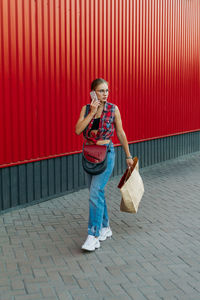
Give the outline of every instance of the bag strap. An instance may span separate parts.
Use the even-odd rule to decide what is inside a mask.
[[[84,118],[89,114],[90,106],[90,104],[87,104],[86,106],[85,115],[84,113]],[[89,123],[84,130],[84,132],[83,130],[84,134],[85,136]]]
[[[86,109],[85,113],[84,118],[89,114],[90,106],[90,104],[88,104],[86,105]]]
[[[86,107],[84,118],[89,114],[90,108],[90,104],[87,104]],[[89,125],[89,123],[84,130],[84,134],[86,132]],[[83,148],[84,150],[84,146],[83,144]],[[86,141],[85,140],[85,142],[86,142]],[[96,143],[95,142],[95,144],[96,144]]]

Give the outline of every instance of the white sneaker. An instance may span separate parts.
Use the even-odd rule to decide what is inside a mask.
[[[112,231],[110,227],[103,227],[100,232],[99,241],[105,241],[107,237],[111,237],[112,235]]]
[[[99,239],[94,237],[95,236],[89,235],[88,236],[85,242],[82,246],[82,249],[85,250],[89,251],[93,251],[101,246],[100,245]]]

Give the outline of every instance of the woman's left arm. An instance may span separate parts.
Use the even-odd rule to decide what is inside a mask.
[[[126,135],[123,129],[121,117],[120,112],[117,106],[115,108],[115,120],[114,122],[117,135],[119,140],[122,145],[126,155],[126,162],[128,167],[131,167],[133,164],[133,159],[128,157],[132,157],[130,153],[129,147]]]

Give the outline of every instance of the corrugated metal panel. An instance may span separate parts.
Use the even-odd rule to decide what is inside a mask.
[[[0,212],[17,206],[24,206],[54,198],[79,189],[85,187],[87,182],[85,174],[81,165],[81,154],[75,154],[51,159],[4,168],[0,168]],[[197,151],[200,151],[200,131],[180,135],[167,137],[159,139],[145,141],[131,144],[130,149],[131,153],[139,157],[139,163],[141,168],[186,154]],[[113,176],[122,174],[126,168],[126,162],[124,156],[124,152],[121,146],[115,147],[116,155],[115,165],[113,173]]]
[[[130,142],[145,140],[200,129],[200,107],[199,103],[200,91],[200,60],[199,56],[200,40],[200,0],[189,1],[173,0],[59,0],[0,0],[0,7],[0,163],[1,167],[15,163],[21,163],[74,153],[81,150],[82,138],[75,136],[74,127],[82,105],[88,102],[89,86],[94,77],[103,77],[109,81],[111,90],[110,101],[116,103],[120,108],[126,133]]]

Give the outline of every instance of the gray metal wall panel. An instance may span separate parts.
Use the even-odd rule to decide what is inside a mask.
[[[55,179],[54,181],[55,175],[55,166],[54,168],[55,163],[54,160],[49,160],[48,165],[48,195],[54,195],[55,193]]]
[[[42,162],[41,160],[41,188],[42,198],[44,198],[48,197],[48,169],[47,171],[48,162],[47,160],[43,160]],[[54,179],[55,181],[55,178]]]
[[[30,202],[34,201],[34,191],[33,174],[33,163],[29,163],[28,165],[27,163],[27,169],[26,167],[27,175],[27,201]],[[13,188],[12,185],[11,183],[11,185],[11,192]],[[12,172],[11,173],[12,175]]]
[[[67,188],[68,186],[67,190],[69,191],[73,189],[73,158],[72,156],[68,156],[67,159],[67,184],[68,182]]]
[[[28,202],[27,199],[27,176],[26,171],[27,165],[19,165],[19,176],[18,174],[19,178],[19,205],[24,204]]]
[[[23,206],[28,204],[46,200],[61,195],[71,192],[86,186],[86,176],[82,167],[82,159],[81,154],[77,154],[69,156],[53,158],[48,160],[0,169],[0,212],[19,205]],[[200,151],[200,131],[186,134],[174,136],[131,144],[130,149],[131,153],[139,158],[141,168],[150,165],[161,162],[161,161],[174,158],[192,152]],[[122,174],[126,168],[125,154],[121,146],[115,147],[116,157],[115,165],[112,176]]]
[[[79,186],[81,187],[85,186],[86,182],[85,172],[84,171],[82,167],[82,156],[80,155],[78,155],[78,159],[79,163],[78,161],[79,167],[79,175],[81,176],[78,176],[79,180]]]
[[[61,192],[63,192],[67,190],[67,157],[62,157],[61,160]]]
[[[33,162],[34,168],[34,199],[37,200],[41,199],[42,198],[41,195],[41,183],[40,179],[41,175],[41,169],[40,171],[41,162],[35,162],[34,164]]]
[[[58,158],[55,158],[55,173],[54,177],[55,179],[54,178],[55,182],[55,194],[57,194],[61,193],[61,160],[58,156]]]
[[[79,179],[78,181],[79,173],[79,161],[78,156],[80,156],[80,154],[76,154],[74,155],[73,156],[73,188],[76,189],[78,188]]]
[[[2,209],[6,209],[10,208],[10,183],[9,168],[4,168],[6,169],[2,169],[2,206],[1,204],[2,208]]]
[[[11,207],[14,207],[18,205],[19,203],[19,189],[18,191],[19,184],[18,180],[19,180],[18,172],[18,168],[19,167],[15,166],[10,170],[10,178],[11,194]],[[28,187],[30,190],[30,194],[31,196],[31,188],[30,186]],[[32,198],[30,197],[30,201],[33,201],[33,196]]]

